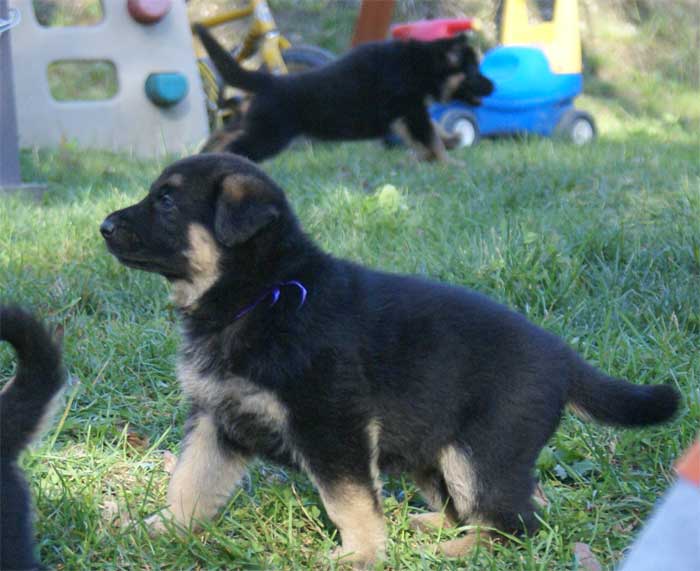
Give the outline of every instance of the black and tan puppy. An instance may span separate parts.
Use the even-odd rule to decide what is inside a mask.
[[[239,126],[214,133],[203,149],[207,152],[224,151],[239,154],[257,162],[279,153],[299,134],[325,140],[358,140],[384,137],[393,129],[416,149],[421,158],[443,160],[447,158],[443,143],[433,127],[426,106],[428,100],[446,101],[458,98],[474,105],[494,90],[491,81],[480,74],[476,55],[464,36],[430,42],[406,41],[390,41],[367,44],[357,47],[343,57],[325,66],[302,73],[279,76],[243,69],[203,26],[197,26],[196,30],[221,76],[231,85],[255,94]]]
[[[31,500],[27,485],[17,465],[18,456],[40,430],[41,426],[51,414],[65,380],[61,362],[60,350],[42,325],[27,313],[16,307],[0,307],[0,340],[9,342],[17,352],[18,366],[16,376],[0,391],[0,570],[15,571],[41,568],[34,552]]]
[[[304,470],[317,487],[328,514],[341,533],[343,554],[363,566],[383,553],[386,539],[380,492],[382,471],[410,473],[435,512],[444,511],[450,522],[466,521],[511,531],[536,528],[532,502],[534,460],[559,423],[566,402],[602,423],[641,427],[670,419],[678,407],[678,394],[671,386],[640,386],[612,378],[585,363],[565,343],[506,308],[473,291],[430,281],[371,270],[324,253],[304,234],[281,189],[250,162],[230,154],[207,154],[178,161],[164,171],[141,202],[109,215],[100,227],[110,252],[128,267],[160,273],[170,281],[182,319],[183,338],[176,374],[191,405],[185,441],[169,487],[167,517],[184,526],[213,516],[225,502],[255,456]],[[442,546],[451,556],[463,553],[475,539],[471,535]],[[437,521],[439,516],[426,516],[421,522]],[[162,526],[159,515],[152,525]]]

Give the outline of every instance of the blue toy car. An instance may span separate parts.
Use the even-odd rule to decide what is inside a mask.
[[[554,73],[544,52],[538,48],[521,46],[500,46],[491,50],[484,56],[480,67],[482,74],[494,81],[495,89],[491,95],[483,99],[481,106],[473,107],[456,101],[445,104],[433,104],[430,109],[431,117],[449,134],[459,134],[461,146],[469,146],[475,144],[481,136],[493,136],[515,134],[535,134],[543,136],[559,136],[579,145],[587,143],[594,139],[596,132],[595,122],[588,113],[575,109],[573,102],[575,97],[581,93],[583,85],[582,73]]]

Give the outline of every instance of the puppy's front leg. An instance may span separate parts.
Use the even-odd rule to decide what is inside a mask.
[[[340,532],[342,544],[331,556],[345,562],[352,563],[355,569],[364,569],[370,567],[378,557],[383,557],[386,545],[386,534],[384,520],[376,491],[370,482],[363,483],[348,481],[328,483],[317,482],[320,494],[328,515]]]
[[[165,530],[164,520],[169,520],[183,528],[195,527],[198,520],[210,519],[227,501],[236,485],[244,475],[247,459],[242,455],[222,447],[219,440],[216,427],[210,415],[202,413],[196,413],[189,419],[190,427],[183,444],[183,448],[170,481],[167,496],[168,508],[162,512],[148,518],[146,522],[153,533],[159,533]]]
[[[435,160],[445,162],[449,159],[444,145],[434,128],[427,110],[423,105],[414,107],[404,118],[403,122],[400,120],[396,122],[396,128],[400,129],[405,128],[404,136],[407,138],[410,145],[415,151],[419,159],[430,161]]]

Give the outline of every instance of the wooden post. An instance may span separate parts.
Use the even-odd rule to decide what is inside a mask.
[[[22,183],[20,172],[17,125],[15,107],[15,100],[10,35],[10,31],[0,32],[0,192],[24,191],[39,197],[45,189],[44,185]],[[0,20],[7,20],[9,16],[7,0],[0,0]]]
[[[387,34],[389,30],[394,8],[395,0],[363,0],[361,4],[360,9],[351,43],[352,47],[362,43],[386,39]]]

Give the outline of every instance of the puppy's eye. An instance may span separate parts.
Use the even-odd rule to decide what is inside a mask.
[[[172,197],[168,194],[164,194],[159,197],[158,202],[159,207],[165,210],[169,210],[175,207],[175,202]]]

